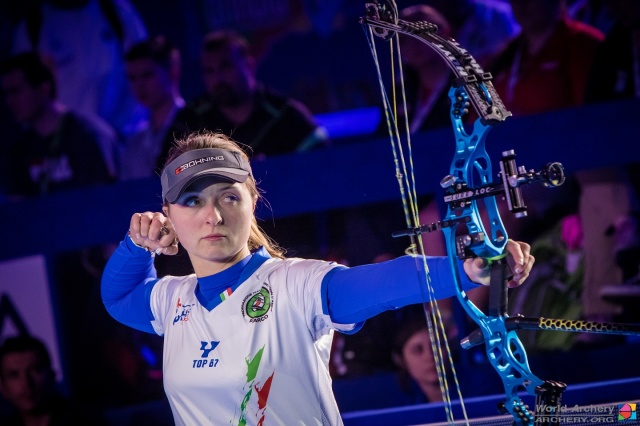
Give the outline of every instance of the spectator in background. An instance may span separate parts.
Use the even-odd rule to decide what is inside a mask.
[[[146,30],[140,17],[128,0],[45,0],[38,3],[18,26],[14,41],[14,53],[35,51],[52,60],[56,70],[61,102],[76,112],[96,115],[104,119],[121,135],[130,134],[143,116],[142,108],[136,103],[128,89],[124,71],[123,53],[130,45],[146,37]]]
[[[431,344],[431,340],[425,316],[420,314],[416,311],[416,315],[406,320],[399,326],[393,343],[392,354],[393,361],[397,368],[398,381],[401,389],[408,399],[408,404],[413,404],[444,401],[438,375],[437,367]]]
[[[391,354],[396,368],[397,380],[406,405],[443,401],[443,394],[438,376],[438,369],[436,359],[433,352],[432,337],[429,331],[424,311],[420,305],[412,305],[400,309],[404,319],[397,326]],[[464,365],[461,361],[459,347],[457,343],[458,336],[448,330],[446,337],[451,353],[451,359],[446,353],[444,340],[440,338],[440,345],[443,356],[444,377],[447,381],[448,395],[452,400],[458,398],[458,391],[455,382],[457,379],[463,397],[488,395],[498,393],[504,390],[499,377],[486,361],[475,360],[463,370],[459,366]],[[454,366],[456,370],[456,380],[453,379]]]
[[[65,425],[107,425],[101,414],[76,405],[57,390],[55,373],[52,368],[49,352],[43,343],[37,338],[25,335],[20,335],[7,338],[0,347],[0,391],[2,395],[11,406],[11,412],[0,417],[0,423],[4,426],[42,426]]]
[[[427,0],[425,3],[433,7],[443,14],[451,27],[453,38],[457,40],[463,48],[469,51],[479,64],[485,67],[493,57],[503,50],[506,44],[518,35],[520,29],[508,2],[488,0]]]
[[[196,101],[201,127],[208,130],[225,132],[243,143],[243,148],[254,161],[269,156],[304,151],[329,144],[325,129],[317,124],[309,110],[303,104],[276,91],[258,81],[256,75],[256,60],[246,39],[235,31],[221,30],[207,34],[203,41],[201,57],[202,78],[206,89],[205,94]],[[274,220],[264,220],[260,225],[289,247],[303,248],[308,245],[309,231],[315,228],[315,216],[308,214]]]
[[[100,148],[101,140],[115,141],[115,132],[104,123],[105,128],[99,127],[86,117],[68,109],[56,99],[57,87],[51,70],[36,53],[23,53],[9,59],[0,68],[1,82],[8,106],[17,121],[25,125],[25,130],[19,139],[15,141],[9,154],[11,173],[9,195],[16,199],[24,197],[76,189],[93,184],[105,184],[113,181]],[[103,354],[92,346],[97,341],[104,339],[104,334],[95,334],[101,311],[91,304],[92,284],[96,271],[101,271],[104,265],[103,256],[107,250],[100,246],[53,253],[48,259],[52,282],[52,290],[57,296],[59,303],[59,318],[67,346],[75,344],[81,339],[86,352],[68,351],[72,387],[83,381],[89,385],[81,391],[74,389],[73,393],[79,398],[94,398],[106,389],[104,383],[96,381],[94,375],[105,370],[95,366],[97,356],[87,357],[85,353]],[[78,317],[91,318],[90,322],[78,321]]]
[[[180,138],[197,128],[197,117],[195,111],[185,106],[185,102],[180,94],[181,59],[179,50],[163,36],[156,36],[136,44],[129,49],[125,57],[127,78],[134,96],[148,111],[148,120],[141,129],[127,140],[122,152],[120,162],[120,180],[151,177],[160,172],[175,138]]]
[[[106,124],[69,110],[65,105],[57,100],[57,87],[52,71],[36,53],[24,53],[8,59],[0,69],[3,90],[8,107],[17,121],[25,126],[25,130],[14,144],[10,152],[12,175],[10,182],[9,194],[13,196],[30,196],[88,185],[110,182],[114,177],[103,154],[115,143],[115,134]]]
[[[380,105],[380,96],[378,79],[372,57],[358,18],[366,12],[364,3],[341,0],[300,0],[301,11],[298,16],[293,17],[289,32],[276,39],[260,61],[258,77],[278,90],[301,101],[316,114],[376,106]],[[379,58],[383,64],[386,58]]]
[[[304,105],[270,90],[256,80],[256,64],[246,40],[240,34],[227,30],[220,30],[208,34],[204,40],[202,52],[202,74],[207,93],[199,109],[203,127],[210,130],[219,130],[231,135],[235,140],[241,140],[251,148],[248,154],[256,157],[281,154],[312,149],[327,143],[326,131],[316,124],[311,114]]]
[[[602,32],[593,27],[569,18],[565,12],[565,0],[510,0],[514,14],[522,29],[520,36],[511,42],[487,70],[492,72],[494,78],[493,82],[505,105],[515,116],[539,113],[564,108],[582,105],[589,70],[592,64],[596,50],[604,38]]]

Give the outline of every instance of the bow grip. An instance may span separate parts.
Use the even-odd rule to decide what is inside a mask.
[[[509,278],[508,273],[509,268],[507,263],[506,254],[502,254],[497,260],[490,260],[490,275],[488,315],[492,317],[507,317],[508,297],[508,288],[507,283]]]

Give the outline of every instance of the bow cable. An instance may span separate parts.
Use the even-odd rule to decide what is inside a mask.
[[[410,128],[407,113],[406,94],[402,69],[401,51],[398,37],[394,37],[395,41],[397,54],[394,54],[394,44],[390,43],[392,83],[392,99],[389,99],[382,76],[380,65],[371,27],[369,27],[369,33],[367,38],[375,64],[383,100],[383,104],[393,156],[395,169],[401,195],[406,222],[408,229],[416,229],[420,227],[419,213],[413,160]],[[420,266],[425,273],[424,279],[425,283],[421,288],[424,298],[429,300],[422,304],[429,332],[431,348],[433,353],[448,423],[453,423],[454,419],[447,375],[447,360],[449,365],[466,424],[469,422],[446,333],[444,323],[434,292],[426,259],[423,241],[420,235],[411,235],[411,244],[406,253],[414,256],[418,270]],[[404,123],[406,138],[406,161],[402,140],[397,121],[397,94],[394,61],[397,55],[400,90],[404,111]],[[410,165],[407,169],[407,160]],[[418,257],[422,260],[420,265]]]

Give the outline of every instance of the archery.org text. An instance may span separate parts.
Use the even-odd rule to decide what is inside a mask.
[[[580,405],[570,406],[565,405],[560,407],[545,405],[536,405],[536,423],[575,424],[606,423],[617,423],[617,410],[616,406],[599,406],[594,405],[578,406]]]

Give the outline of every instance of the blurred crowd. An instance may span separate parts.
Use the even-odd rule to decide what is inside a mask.
[[[219,1],[156,2],[148,0],[34,0],[2,3],[0,17],[0,86],[3,98],[0,114],[3,155],[0,160],[0,203],[10,203],[53,192],[155,176],[161,170],[174,138],[199,130],[220,130],[244,145],[254,161],[278,155],[322,149],[345,143],[366,143],[366,138],[385,136],[382,123],[371,132],[352,139],[333,137],[318,118],[324,114],[380,106],[378,79],[358,18],[364,13],[364,3],[343,0]],[[401,20],[424,20],[437,24],[441,35],[455,38],[493,77],[493,84],[513,116],[541,114],[585,105],[640,97],[640,1],[626,0],[397,0]],[[550,316],[598,321],[636,320],[617,298],[612,286],[637,285],[640,245],[636,177],[630,168],[587,170],[570,177],[565,201],[536,222],[535,229],[514,228],[513,236],[531,242],[538,262],[536,274],[512,298],[513,308],[529,316]],[[102,338],[86,342],[106,359],[100,375],[85,375],[82,367],[72,376],[77,394],[116,405],[162,397],[157,360],[161,338],[130,334],[101,312],[97,326],[63,321],[73,336],[100,333]],[[399,370],[409,402],[439,400],[432,369],[422,379],[412,374],[411,353],[432,358],[424,328],[411,321],[422,313],[399,313],[378,316],[355,335],[336,339],[332,370],[336,378]],[[279,243],[295,252],[305,252],[304,231],[320,220],[344,237],[314,255],[352,265],[372,261],[373,256],[400,255],[403,247],[379,241],[390,233],[380,214],[400,208],[387,203],[316,215],[280,219],[274,237],[292,238]],[[400,42],[408,100],[400,118],[407,118],[411,134],[450,126],[448,90],[453,76],[441,58],[412,38]],[[96,270],[77,268],[92,262],[99,270],[109,246],[62,254],[56,262],[56,280],[62,300],[71,307],[90,299],[98,284]],[[540,332],[527,342],[533,350],[569,350],[581,346],[608,344],[616,340],[573,334],[560,337]],[[427,196],[422,216],[432,222],[438,219],[440,206]],[[350,242],[366,240],[372,253],[367,259],[349,249]],[[444,308],[450,329],[460,331],[470,324],[455,323],[454,306]],[[432,254],[443,254],[442,240],[436,239],[429,244]],[[88,282],[87,291],[70,290],[78,282]],[[97,393],[95,382],[108,383]],[[477,294],[481,306],[487,295]],[[158,265],[171,273],[171,266]]]

